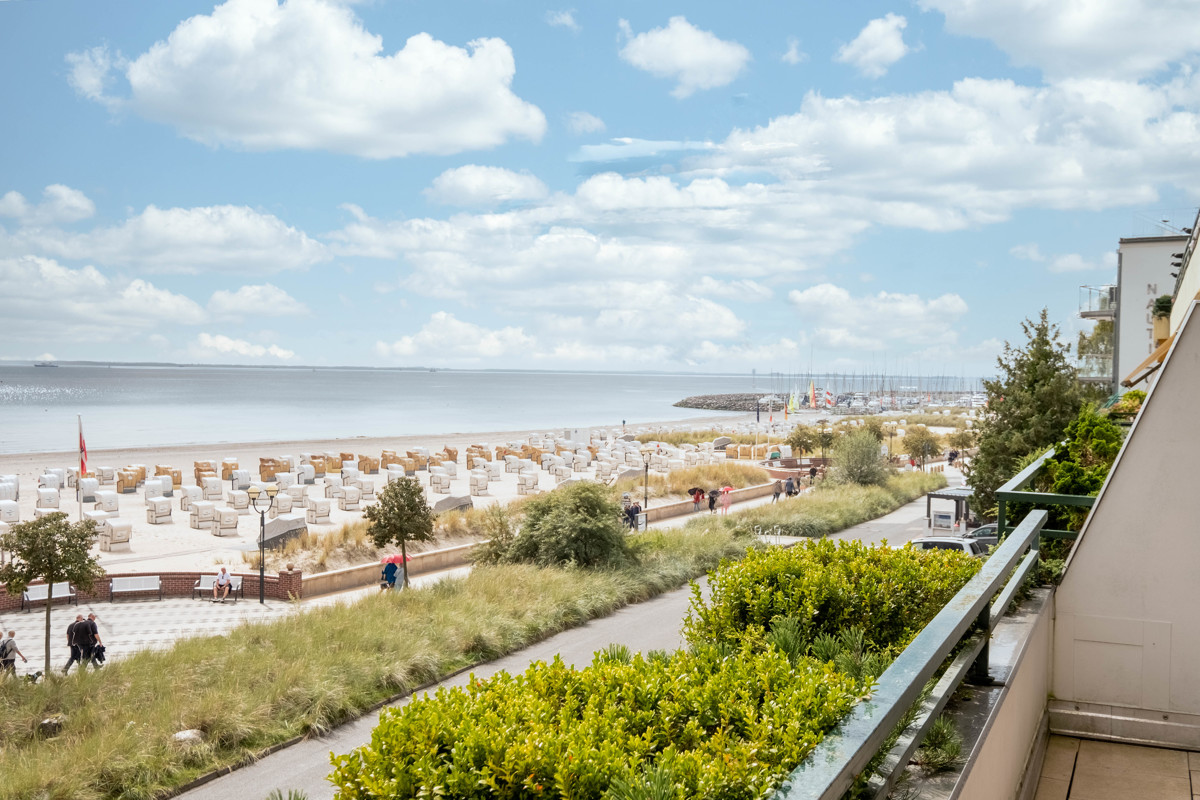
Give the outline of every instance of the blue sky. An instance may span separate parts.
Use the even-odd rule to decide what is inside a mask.
[[[922,0],[915,2],[684,3],[370,2],[231,0],[227,3],[0,0],[0,103],[7,123],[0,133],[0,358],[494,368],[749,371],[874,370],[989,375],[1003,341],[1020,339],[1019,321],[1047,306],[1069,337],[1076,329],[1077,286],[1114,280],[1117,238],[1165,232],[1155,221],[1191,225],[1200,184],[1200,2],[1133,0]]]

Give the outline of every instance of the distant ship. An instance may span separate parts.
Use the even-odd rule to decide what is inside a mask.
[[[34,367],[59,367],[56,363],[45,361],[38,361],[33,364]]]

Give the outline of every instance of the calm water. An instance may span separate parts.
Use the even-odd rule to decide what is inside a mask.
[[[71,450],[77,447],[76,415],[82,415],[89,449],[229,442],[278,441],[524,429],[611,426],[621,423],[712,416],[712,412],[674,408],[671,404],[689,395],[753,391],[751,376],[582,374],[566,373],[176,368],[0,366],[0,454]]]

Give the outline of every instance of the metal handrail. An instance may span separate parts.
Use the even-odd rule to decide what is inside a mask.
[[[1007,523],[1007,504],[1017,502],[1041,505],[1062,505],[1089,508],[1094,506],[1097,497],[1091,496],[1026,491],[1022,488],[1027,486],[1043,468],[1045,461],[1053,457],[1056,451],[1052,448],[996,490],[995,494],[997,501],[997,534],[1002,537],[1014,530]],[[1052,529],[1047,529],[1042,532],[1042,538],[1073,539],[1077,538],[1077,532]]]
[[[895,727],[920,696],[924,686],[973,627],[979,627],[984,642],[970,672],[974,678],[986,678],[989,634],[1011,598],[1009,591],[998,600],[999,614],[993,615],[992,600],[1005,584],[1016,583],[1036,564],[1040,533],[1048,516],[1045,510],[1035,510],[1000,544],[980,570],[928,624],[878,679],[877,687],[870,698],[858,704],[847,717],[790,776],[776,795],[777,800],[838,800],[881,749]],[[1012,570],[1030,549],[1030,557],[1016,575]],[[951,692],[967,675],[960,671]]]

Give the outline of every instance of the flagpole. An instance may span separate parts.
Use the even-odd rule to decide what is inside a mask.
[[[81,415],[77,415],[79,435],[80,453],[80,470],[77,476],[76,484],[79,513],[79,520],[82,524],[83,518],[82,481],[86,472],[86,448],[83,437],[82,428]]]

